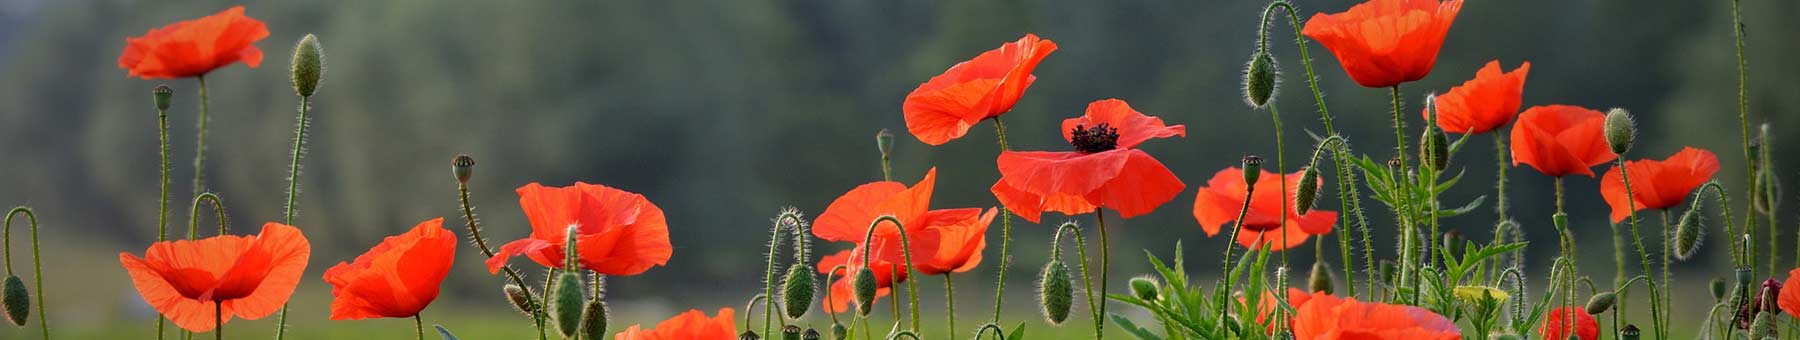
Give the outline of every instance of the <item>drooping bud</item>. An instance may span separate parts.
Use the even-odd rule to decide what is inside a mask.
[[[872,312],[874,299],[878,289],[875,274],[871,269],[865,267],[858,270],[852,282],[854,297],[858,305],[858,314],[865,316]]]
[[[1261,158],[1255,155],[1245,155],[1242,159],[1242,167],[1244,179],[1247,186],[1254,186],[1261,174],[1260,166],[1262,165],[1263,161]]]
[[[1613,108],[1607,112],[1604,122],[1604,137],[1612,152],[1623,156],[1633,145],[1637,131],[1634,118],[1627,110],[1620,108]]]
[[[297,44],[294,50],[291,63],[292,67],[292,80],[294,88],[297,94],[303,97],[311,97],[319,87],[324,70],[324,59],[322,49],[317,37],[312,34],[306,34]]]
[[[9,275],[4,282],[3,295],[0,295],[0,305],[3,305],[5,313],[9,321],[18,326],[23,326],[28,318],[30,302],[26,287],[21,279],[16,276]]]
[[[1309,274],[1309,287],[1311,292],[1315,292],[1329,294],[1333,294],[1333,281],[1331,277],[1330,269],[1324,261],[1319,261],[1314,263]]]
[[[172,102],[173,88],[167,85],[158,85],[153,90],[153,102],[159,111],[167,111],[170,107]]]
[[[598,299],[587,302],[583,313],[582,324],[581,326],[583,337],[587,339],[605,339],[607,332],[609,317],[607,308],[604,302]]]
[[[739,340],[761,340],[760,336],[753,331],[747,330],[745,332],[741,333],[738,337]]]
[[[821,334],[815,329],[811,328],[807,328],[802,334],[802,340],[821,340]]]
[[[1680,218],[1675,231],[1674,250],[1674,254],[1677,259],[1684,260],[1688,260],[1694,256],[1702,242],[1703,228],[1699,222],[1699,213],[1691,209],[1682,215]]]
[[[1639,328],[1634,325],[1628,324],[1620,330],[1620,336],[1619,334],[1621,340],[1638,340],[1641,336]]]
[[[1129,284],[1134,296],[1145,301],[1155,301],[1160,297],[1159,284],[1155,278],[1148,276],[1139,276],[1130,280]]]
[[[552,294],[555,298],[549,309],[553,318],[557,325],[557,330],[565,337],[574,337],[579,329],[582,321],[582,314],[585,308],[581,276],[573,271],[564,271],[558,278],[553,288]]]
[[[782,295],[785,314],[790,319],[798,319],[806,314],[812,303],[815,291],[814,273],[803,266],[791,266],[788,273],[784,278]]]
[[[524,288],[518,285],[512,284],[503,285],[503,293],[512,306],[518,311],[528,316],[532,316],[536,314],[537,308],[534,302]]]
[[[1295,205],[1296,213],[1300,215],[1305,215],[1314,207],[1320,186],[1319,173],[1316,167],[1307,167],[1303,172],[1298,184],[1295,195]]]
[[[1451,230],[1443,233],[1442,247],[1447,250],[1453,255],[1458,255],[1463,254],[1463,248],[1467,243],[1466,239],[1459,231]]]
[[[798,326],[789,324],[783,327],[781,331],[782,335],[781,336],[783,340],[800,340],[802,330]]]
[[[894,144],[895,136],[889,129],[881,129],[876,135],[876,140],[879,152],[885,156],[891,154]]]
[[[1423,168],[1441,172],[1447,168],[1449,160],[1449,141],[1445,132],[1436,123],[1436,114],[1435,95],[1427,95],[1424,105],[1430,114],[1432,123],[1427,124],[1420,139],[1420,161]]]
[[[1253,55],[1244,72],[1244,92],[1246,103],[1253,108],[1263,108],[1275,94],[1279,80],[1279,69],[1275,61],[1267,51],[1259,48]]]
[[[1585,307],[1586,312],[1591,315],[1598,315],[1604,313],[1609,310],[1615,305],[1617,297],[1615,292],[1607,291],[1609,292],[1603,292],[1593,295],[1587,303]]]
[[[1721,301],[1725,298],[1728,291],[1728,285],[1724,279],[1715,277],[1710,281],[1709,286],[1710,291],[1715,300],[1719,300]]]
[[[1069,272],[1067,267],[1062,261],[1053,259],[1043,268],[1040,279],[1039,299],[1043,315],[1051,324],[1059,325],[1066,321],[1071,311],[1073,300],[1073,291]]]
[[[453,174],[459,183],[466,184],[472,176],[473,170],[475,163],[472,157],[465,154],[458,154],[453,158],[452,165]]]
[[[1770,338],[1776,336],[1776,329],[1778,325],[1774,318],[1774,314],[1770,312],[1764,311],[1756,314],[1749,330],[1752,339],[1757,339]]]

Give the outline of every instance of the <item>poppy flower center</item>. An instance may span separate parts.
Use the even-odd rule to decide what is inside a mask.
[[[1071,143],[1077,151],[1084,153],[1096,153],[1117,149],[1119,136],[1117,128],[1112,127],[1107,123],[1101,123],[1090,128],[1083,125],[1077,125],[1072,131]]]

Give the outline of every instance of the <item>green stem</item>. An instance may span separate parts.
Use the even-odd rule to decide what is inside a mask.
[[[1232,275],[1234,258],[1232,254],[1238,239],[1238,235],[1242,228],[1242,223],[1246,216],[1255,192],[1255,181],[1245,183],[1245,198],[1238,215],[1233,221],[1231,232],[1228,236],[1228,242],[1223,253],[1221,271],[1226,277],[1226,287],[1235,286],[1237,278]],[[1217,305],[1220,330],[1224,331],[1227,327],[1227,313],[1229,309],[1226,305]],[[1259,237],[1252,247],[1260,247],[1261,238]]]
[[[307,128],[309,124],[309,118],[308,113],[309,109],[308,96],[301,96],[299,103],[299,112],[293,146],[288,181],[287,195],[284,213],[284,224],[294,226],[295,208],[298,191],[298,183],[299,169],[304,151],[304,145]],[[288,305],[284,303],[279,313],[277,327],[276,340],[284,339]]]
[[[194,164],[193,193],[198,193],[205,192],[204,177],[204,155],[206,148],[206,142],[207,128],[209,121],[209,99],[207,82],[204,74],[195,77],[198,81],[200,100],[200,112],[197,121],[197,140]]]
[[[51,337],[47,324],[46,303],[44,297],[43,277],[39,238],[39,225],[33,209],[21,206],[10,210],[0,228],[0,243],[4,243],[4,254],[5,270],[9,276],[13,275],[11,256],[10,227],[16,215],[25,215],[31,231],[32,252],[36,303],[38,319],[43,339],[47,340]]]
[[[945,284],[946,305],[947,313],[947,331],[948,335],[945,339],[951,339],[955,338],[956,326],[955,300],[954,295],[954,284],[951,276],[948,272],[944,274]]]
[[[417,335],[417,340],[425,340],[424,334],[424,330],[422,322],[422,317],[416,313],[413,318],[415,322],[415,327]]]
[[[1002,208],[999,213],[1002,226],[1001,254],[998,265],[998,276],[996,283],[994,308],[992,323],[999,324],[1003,305],[1004,289],[1006,282],[1006,274],[1009,268],[1011,235],[1010,220],[1011,215],[1009,209]],[[1005,127],[999,116],[992,119],[996,130],[996,138],[1002,153],[1011,150],[1006,138]]]
[[[875,230],[885,221],[890,223],[897,231],[900,237],[901,250],[905,263],[905,269],[907,278],[913,276],[913,264],[908,237],[901,222],[895,217],[891,215],[883,215],[873,221],[865,235],[863,251],[863,268],[869,268],[870,244],[874,236]],[[911,323],[911,329],[916,330],[920,328],[920,322],[916,280],[907,280]],[[899,280],[898,276],[893,276],[892,280]],[[898,303],[898,297],[894,303]]]
[[[1754,161],[1750,144],[1751,132],[1748,122],[1747,79],[1747,68],[1745,59],[1744,26],[1741,15],[1740,0],[1732,0],[1732,15],[1738,79],[1737,86],[1737,107],[1741,132],[1740,139],[1743,152],[1746,162],[1747,179],[1749,179],[1748,199],[1751,203],[1756,200],[1760,188],[1755,183],[1756,173]],[[1753,233],[1756,227],[1755,208],[1745,210],[1745,230],[1749,233]],[[1755,254],[1754,243],[1748,246],[1747,254]],[[1750,268],[1755,268],[1753,256],[1749,256],[1752,262]]]
[[[217,219],[218,235],[227,235],[228,218],[221,199],[217,194],[209,192],[205,192],[197,195],[194,199],[190,209],[190,216],[188,236],[189,240],[197,239],[198,235],[198,220],[197,218],[202,202],[210,202]]]
[[[1508,218],[1506,187],[1507,182],[1508,154],[1508,150],[1504,136],[1498,130],[1492,133],[1495,142],[1496,158],[1497,165],[1496,180],[1496,214],[1500,220],[1504,220]]]
[[[167,118],[167,110],[159,108],[157,117],[159,138],[160,173],[159,215],[157,237],[157,242],[167,241],[167,229],[169,210],[169,188],[171,184],[169,174],[171,167],[169,156],[170,152]],[[166,319],[159,316],[157,320],[157,339],[161,340],[165,329]]]
[[[773,325],[772,316],[774,312],[773,303],[774,299],[775,265],[776,258],[779,252],[780,243],[783,238],[781,234],[783,225],[779,217],[773,224],[770,231],[769,249],[766,255],[765,283],[764,294],[770,299],[771,303],[764,303],[763,334],[774,335],[771,332]],[[782,322],[785,327],[785,317]]]
[[[1104,210],[1096,208],[1095,213],[1096,220],[1100,237],[1100,257],[1099,294],[1104,295],[1107,290],[1110,261],[1110,249],[1106,224],[1104,218]],[[1091,308],[1097,309],[1095,324],[1095,340],[1102,339],[1105,322],[1106,308],[1106,301],[1103,299],[1094,303]]]
[[[213,333],[215,334],[215,340],[223,340],[222,313],[222,303],[218,301],[214,301],[215,307],[214,309],[215,313],[215,328]]]
[[[493,257],[495,253],[487,244],[481,233],[478,220],[475,216],[468,188],[465,182],[458,181],[459,205],[465,219],[465,226],[470,232],[471,238],[478,249],[487,257]],[[544,328],[545,318],[542,310],[534,309],[529,311],[534,321],[534,325],[538,331],[540,340],[545,340],[546,336]],[[521,275],[510,265],[506,265],[501,268],[511,283],[520,287],[528,287]],[[528,289],[521,289],[529,302],[543,306],[539,299]]]
[[[1275,104],[1271,101],[1268,105],[1273,127],[1277,149],[1276,175],[1279,179],[1281,203],[1282,212],[1278,219],[1282,232],[1281,241],[1285,247],[1289,242],[1288,237],[1287,212],[1293,211],[1290,205],[1290,195],[1286,191],[1289,186],[1285,169],[1285,146],[1280,116]],[[1281,268],[1289,268],[1289,257],[1287,251],[1281,251]],[[1276,293],[1281,301],[1286,301],[1288,297],[1287,289],[1276,289]],[[1285,310],[1278,309],[1282,315],[1286,314]],[[1247,195],[1246,201],[1252,200]],[[1287,325],[1279,328],[1286,329]]]
[[[1575,255],[1573,251],[1573,241],[1566,224],[1566,214],[1564,205],[1565,197],[1565,191],[1562,177],[1556,177],[1554,181],[1555,191],[1555,202],[1556,212],[1553,218],[1553,222],[1559,235],[1562,251],[1562,255],[1567,261],[1567,266],[1571,272],[1563,278],[1564,282],[1562,288],[1563,297],[1562,306],[1573,306],[1575,291],[1575,277],[1578,272]],[[1574,313],[1564,313],[1565,317],[1564,325],[1574,325]]]
[[[1402,169],[1407,168],[1407,151],[1405,135],[1404,133],[1405,125],[1402,113],[1403,111],[1399,85],[1393,85],[1390,89],[1393,111],[1393,124],[1395,132],[1396,142],[1396,157],[1399,159]]]
[[[1629,211],[1628,218],[1630,222],[1632,235],[1643,271],[1648,275],[1652,272],[1643,243],[1639,233],[1639,225],[1636,213],[1636,202],[1628,171],[1622,154],[1620,158],[1615,159],[1615,167],[1620,170],[1622,182],[1624,183]],[[1651,294],[1651,309],[1653,325],[1657,340],[1666,338],[1666,332],[1664,324],[1661,299],[1662,295],[1657,284],[1651,279],[1645,279]],[[1623,280],[1624,270],[1622,250],[1615,249],[1616,262],[1618,262],[1619,280]],[[1615,311],[1615,321],[1618,315]]]

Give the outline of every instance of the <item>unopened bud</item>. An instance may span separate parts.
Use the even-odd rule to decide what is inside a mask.
[[[813,272],[802,266],[791,266],[783,282],[783,305],[786,316],[790,319],[798,319],[806,314],[811,305],[815,292],[815,288]]]
[[[303,97],[310,97],[315,93],[320,84],[324,70],[324,59],[322,49],[317,37],[312,34],[307,34],[297,44],[292,55],[292,80],[294,88],[297,94]]]
[[[1610,148],[1615,154],[1623,155],[1632,147],[1637,130],[1634,119],[1630,113],[1624,109],[1614,108],[1606,113],[1604,123],[1604,137]]]
[[[537,313],[537,308],[534,302],[525,289],[518,285],[512,284],[508,284],[503,287],[504,295],[513,307],[516,310],[528,316],[533,316]]]
[[[1329,294],[1333,294],[1333,282],[1329,267],[1322,260],[1314,263],[1309,274],[1309,287],[1311,292]]]
[[[1715,277],[1710,281],[1709,286],[1710,292],[1715,299],[1721,301],[1726,297],[1726,293],[1729,291],[1729,287],[1724,279]]]
[[[1305,215],[1312,209],[1315,203],[1318,193],[1320,187],[1318,170],[1314,167],[1307,167],[1303,172],[1298,184],[1295,195],[1295,205],[1296,213],[1300,215]]]
[[[1442,247],[1453,255],[1458,255],[1463,254],[1463,247],[1467,244],[1467,240],[1460,232],[1453,230],[1443,233]]]
[[[848,332],[846,327],[841,324],[834,323],[831,329],[832,337],[835,340],[844,340],[848,338]]]
[[[798,326],[789,324],[781,328],[781,336],[783,340],[800,340],[802,330]]]
[[[1609,310],[1615,305],[1617,297],[1615,292],[1608,291],[1596,294],[1590,298],[1585,307],[1585,311],[1591,315],[1598,315],[1604,313]]]
[[[1052,260],[1043,269],[1041,273],[1039,299],[1043,315],[1051,324],[1059,325],[1066,321],[1071,311],[1073,300],[1073,291],[1067,266],[1061,260]]]
[[[574,337],[579,329],[582,319],[582,314],[585,308],[581,277],[573,271],[566,271],[561,274],[553,288],[554,303],[550,304],[550,311],[560,333],[565,337]]]
[[[609,315],[605,304],[602,300],[595,299],[587,303],[583,313],[582,324],[582,333],[586,339],[605,339],[607,331]]]
[[[858,306],[858,314],[865,316],[872,312],[874,299],[878,289],[875,274],[871,269],[864,267],[857,272],[852,282],[854,296]]]
[[[158,85],[153,90],[153,101],[156,107],[160,111],[165,111],[170,108],[172,101],[173,89],[167,85]]]
[[[1279,79],[1279,71],[1278,66],[1272,56],[1264,50],[1259,49],[1248,63],[1244,72],[1244,91],[1246,103],[1253,108],[1260,108],[1266,105],[1276,92]]]
[[[1258,180],[1261,174],[1260,166],[1262,165],[1263,161],[1261,158],[1255,155],[1247,155],[1242,158],[1242,170],[1246,186],[1253,187]]]
[[[1687,260],[1693,257],[1702,243],[1703,229],[1699,222],[1699,213],[1693,210],[1689,210],[1681,216],[1678,223],[1675,231],[1674,250],[1674,254],[1677,259],[1683,260]]]
[[[458,182],[465,184],[469,181],[472,175],[475,162],[472,157],[465,154],[460,154],[453,157],[452,166],[453,174]]]
[[[28,317],[30,303],[26,287],[21,279],[16,276],[9,275],[4,282],[3,295],[0,295],[0,305],[3,305],[5,313],[9,321],[18,326],[23,326]]]
[[[1758,312],[1752,322],[1749,330],[1751,338],[1758,339],[1773,337],[1777,334],[1776,329],[1778,325],[1774,318],[1774,314],[1765,310],[1764,312]]]
[[[1131,279],[1129,283],[1131,290],[1138,299],[1146,301],[1156,301],[1160,297],[1158,282],[1154,278],[1147,276],[1141,276]]]

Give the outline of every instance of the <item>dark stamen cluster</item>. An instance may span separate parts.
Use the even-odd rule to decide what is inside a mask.
[[[1119,135],[1116,128],[1111,127],[1106,123],[1101,123],[1089,129],[1083,125],[1077,125],[1072,131],[1071,143],[1077,151],[1085,153],[1096,153],[1117,149]]]

